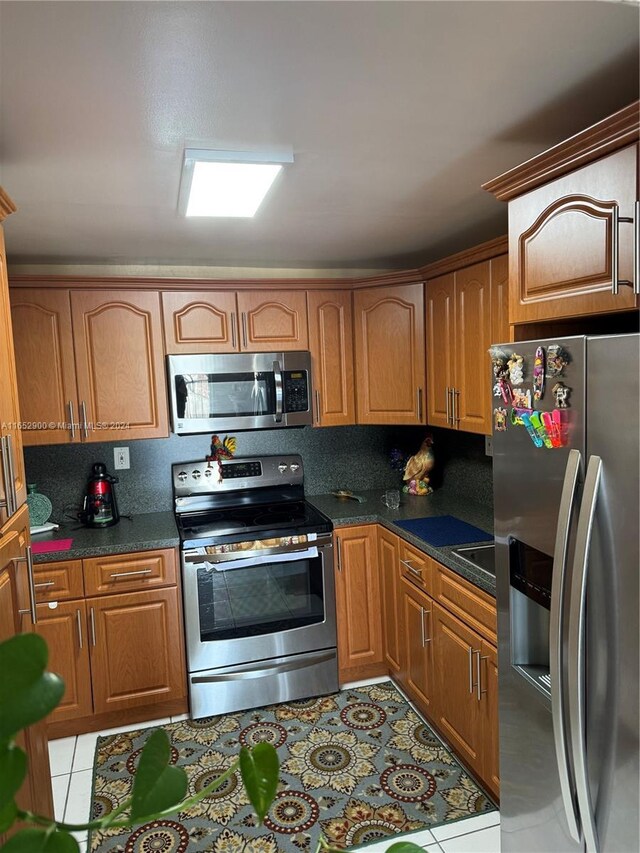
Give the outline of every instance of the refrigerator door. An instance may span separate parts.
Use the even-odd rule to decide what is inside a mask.
[[[587,549],[586,646],[586,757],[588,769],[588,794],[595,817],[598,853],[636,853],[640,848],[639,813],[640,791],[639,737],[640,725],[640,699],[638,687],[640,668],[639,564],[640,402],[640,336],[635,334],[613,337],[589,338],[587,342],[587,462],[600,457],[602,464],[590,542]]]
[[[505,431],[493,430],[493,459],[498,618],[501,809],[501,852],[550,851],[557,853],[577,853],[584,848],[572,835],[570,813],[574,804],[564,800],[552,719],[549,674],[550,652],[550,601],[541,593],[536,601],[526,594],[526,583],[519,590],[510,583],[515,563],[521,559],[534,581],[536,573],[548,577],[552,592],[558,592],[559,572],[552,569],[560,509],[569,527],[567,540],[572,541],[579,501],[579,491],[565,490],[565,506],[561,502],[570,450],[579,451],[578,466],[585,455],[585,415],[586,337],[505,344],[500,347],[508,354],[515,352],[524,357],[525,371],[523,389],[532,389],[532,374],[536,348],[559,344],[569,356],[569,363],[558,378],[547,377],[544,396],[534,407],[539,411],[550,411],[557,407],[552,390],[558,380],[570,389],[567,411],[567,445],[561,448],[536,447],[525,427],[508,424]],[[564,790],[574,791],[570,766]],[[502,400],[494,397],[493,408],[502,407]],[[557,644],[562,651],[566,646],[566,637]],[[564,617],[566,608],[563,601],[560,616]]]

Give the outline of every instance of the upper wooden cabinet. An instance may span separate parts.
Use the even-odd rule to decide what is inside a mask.
[[[179,291],[162,293],[162,305],[166,350],[168,354],[185,353],[226,353],[240,351],[240,340],[238,332],[236,295],[234,291],[210,291]]]
[[[355,420],[354,382],[353,371],[352,300],[351,291],[307,291],[307,300],[309,331],[309,345],[311,354],[314,391],[314,426],[332,426],[353,424]]]
[[[255,291],[247,290],[237,292],[238,309],[240,314],[241,332],[241,349],[245,351],[300,350],[308,350],[307,311],[305,291],[265,290]]]
[[[362,424],[425,424],[425,351],[423,283],[413,284],[356,290],[354,296],[354,321],[356,377],[357,421]]]
[[[12,516],[24,503],[27,494],[20,424],[21,419],[18,392],[11,317],[3,231],[0,226],[0,525]],[[0,221],[4,218],[3,213],[10,212],[13,207],[0,188]]]
[[[577,317],[637,308],[640,291],[639,272],[634,269],[634,240],[637,254],[640,249],[640,206],[638,202],[638,153],[639,107],[637,102],[484,185],[485,189],[509,203],[510,323],[515,324]]]
[[[492,431],[491,414],[492,394],[489,349],[492,342],[499,342],[508,339],[507,315],[506,256],[498,256],[427,281],[427,418],[429,424],[489,435]]]

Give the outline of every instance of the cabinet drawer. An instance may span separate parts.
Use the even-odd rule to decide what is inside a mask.
[[[400,540],[400,567],[402,576],[426,592],[431,594],[433,585],[433,561],[425,554],[421,552],[402,540]]]
[[[107,556],[83,560],[85,590],[87,596],[141,590],[175,584],[177,579],[176,560],[176,553],[174,549],[159,550]]]
[[[434,599],[495,645],[497,640],[496,630],[497,626],[496,606],[493,598],[445,567],[436,564],[436,569],[434,573]]]
[[[63,601],[84,597],[84,590],[82,564],[81,560],[71,560],[38,564],[34,564],[34,582],[36,602]]]

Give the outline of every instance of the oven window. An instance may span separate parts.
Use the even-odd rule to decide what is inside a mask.
[[[273,372],[247,372],[245,373],[210,374],[195,373],[176,375],[175,383],[177,415],[181,419],[198,419],[229,416],[269,415],[275,413],[275,382]]]
[[[324,622],[324,599],[322,561],[320,557],[288,562],[275,562],[260,566],[220,571],[199,568],[197,574],[201,642],[269,634]]]

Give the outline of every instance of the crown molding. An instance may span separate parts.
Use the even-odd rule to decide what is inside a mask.
[[[434,262],[423,267],[419,271],[424,279],[430,279],[456,271],[468,266],[508,253],[508,235],[503,235],[468,249]]]

